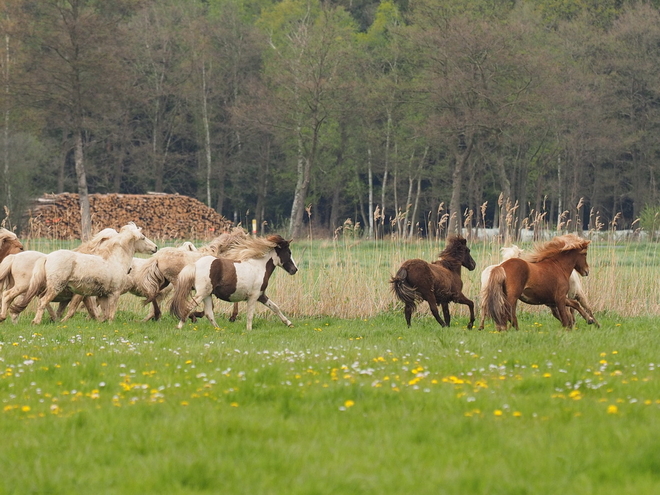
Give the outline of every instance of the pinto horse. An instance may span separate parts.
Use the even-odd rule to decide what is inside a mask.
[[[205,256],[183,268],[178,275],[171,304],[171,314],[179,320],[178,328],[181,328],[191,312],[198,303],[203,302],[204,314],[214,326],[218,327],[213,314],[212,295],[229,302],[247,301],[247,331],[251,330],[256,302],[260,302],[277,314],[284,324],[291,327],[292,323],[283,315],[278,306],[265,295],[269,279],[276,266],[280,266],[293,276],[298,270],[290,250],[290,242],[278,235],[272,235],[265,238],[246,238],[237,245],[224,253],[222,258],[211,256]],[[191,304],[188,299],[194,287],[196,293]]]
[[[391,278],[392,289],[397,298],[405,304],[404,315],[409,328],[411,324],[411,316],[419,300],[426,300],[434,317],[442,327],[450,325],[449,302],[467,305],[470,311],[470,320],[467,327],[471,329],[475,321],[474,310],[474,303],[462,293],[463,283],[461,279],[461,266],[471,271],[475,269],[476,265],[464,238],[460,236],[450,237],[446,247],[439,255],[438,260],[430,263],[420,259],[412,259],[404,262],[395,276]],[[440,316],[438,310],[438,303],[443,308],[444,321]]]
[[[513,327],[518,329],[516,310],[518,300],[533,305],[544,305],[549,306],[565,328],[572,328],[574,321],[566,307],[581,311],[578,301],[568,299],[569,281],[573,269],[583,276],[588,276],[587,249],[590,241],[582,239],[573,233],[557,237],[546,243],[538,246],[526,259],[512,258],[493,268],[486,284],[482,289],[482,314],[493,319],[498,331],[505,330],[510,322]]]

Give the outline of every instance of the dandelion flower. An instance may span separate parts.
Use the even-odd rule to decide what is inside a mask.
[[[345,407],[348,408],[353,407],[355,404],[356,403],[352,400],[346,400],[344,404]]]
[[[503,414],[502,410],[496,409],[498,410],[495,410],[493,414],[496,416],[502,416]]]
[[[607,409],[607,413],[610,414],[617,414],[618,412],[618,407],[615,405],[609,405]]]

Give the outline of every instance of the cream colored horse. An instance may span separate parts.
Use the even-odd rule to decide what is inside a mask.
[[[137,245],[142,243],[146,246],[145,251],[156,252],[158,247],[143,235],[141,231],[133,222],[121,228],[118,234],[109,238],[102,246],[105,251],[105,256],[80,253],[68,250],[57,250],[36,262],[29,287],[21,302],[12,306],[12,311],[22,312],[31,299],[43,293],[32,324],[39,324],[47,305],[66,289],[84,296],[96,296],[103,311],[105,320],[114,320],[119,298],[126,281]]]

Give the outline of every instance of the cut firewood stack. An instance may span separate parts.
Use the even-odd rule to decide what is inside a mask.
[[[189,239],[208,240],[231,228],[232,222],[194,198],[179,195],[161,194],[130,195],[122,194],[93,194],[89,196],[93,233],[109,227],[118,229],[129,222],[135,222],[147,237],[154,239]],[[65,193],[61,194],[49,194],[37,199],[28,214],[29,219],[25,236],[58,239],[81,239],[81,227],[79,199],[77,194]]]

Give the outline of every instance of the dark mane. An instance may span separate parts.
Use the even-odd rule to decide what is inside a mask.
[[[466,239],[459,235],[448,238],[447,245],[443,251],[438,255],[438,259],[434,264],[440,264],[450,269],[457,265],[461,265],[464,255],[466,247]]]
[[[567,234],[555,238],[545,243],[535,246],[533,252],[524,257],[527,261],[535,263],[546,259],[553,258],[564,252],[574,250],[581,250],[586,249],[590,241],[582,239],[575,234]]]

